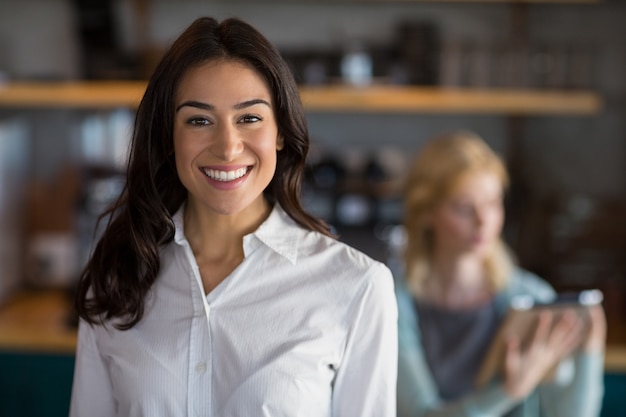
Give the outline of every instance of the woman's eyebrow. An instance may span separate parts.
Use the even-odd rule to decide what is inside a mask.
[[[182,108],[187,106],[197,108],[203,110],[214,110],[214,106],[210,104],[192,100],[190,100],[182,103],[176,107],[176,113]],[[239,110],[246,108],[251,107],[258,104],[262,104],[266,105],[271,108],[271,104],[267,101],[263,99],[251,99],[237,104],[232,108]]]
[[[271,108],[271,106],[269,102],[263,99],[257,98],[259,99],[253,99],[245,101],[241,103],[236,104],[234,107],[237,111],[238,110],[253,106],[257,104],[262,104],[266,105]]]
[[[204,110],[213,110],[214,106],[210,104],[197,101],[189,100],[191,101],[186,101],[182,103],[176,107],[176,112],[177,112],[182,108],[187,106],[196,108]]]

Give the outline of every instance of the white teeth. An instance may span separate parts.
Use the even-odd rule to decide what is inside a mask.
[[[204,173],[210,178],[214,180],[221,181],[232,181],[239,178],[243,177],[247,172],[247,168],[243,167],[245,168],[240,168],[233,171],[225,171],[210,169],[203,169]]]

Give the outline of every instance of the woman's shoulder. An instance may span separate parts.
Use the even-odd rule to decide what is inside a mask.
[[[513,296],[518,295],[529,295],[538,300],[547,301],[553,299],[556,293],[553,287],[544,279],[535,273],[520,267],[514,267],[512,271],[507,289],[508,293]]]
[[[327,285],[338,291],[343,289],[351,293],[355,292],[357,288],[386,287],[392,285],[393,281],[389,268],[382,262],[336,237],[326,235],[320,232],[304,227],[293,220],[278,204],[268,219],[254,234],[269,247],[280,253],[285,254],[290,261],[301,273],[301,278],[315,277],[314,281],[323,286]]]
[[[334,260],[347,262],[356,266],[369,266],[377,262],[373,258],[355,247],[341,240],[341,234],[337,234],[328,235],[316,230],[309,229],[298,223],[286,213],[282,207],[277,205],[274,210],[276,214],[275,218],[280,219],[280,222],[275,222],[273,227],[278,226],[284,232],[291,234],[296,239],[292,242],[297,246],[298,253],[298,257],[317,256],[322,255],[326,257],[333,258]]]
[[[392,291],[393,279],[391,271],[384,262],[345,242],[338,238],[325,235],[315,231],[307,231],[302,234],[298,244],[297,264],[303,269],[315,270],[317,276],[329,277],[337,285],[345,285],[353,291],[357,288],[376,287],[389,287]]]
[[[384,270],[391,278],[391,272],[385,263],[377,259],[352,245],[342,241],[340,237],[331,237],[315,231],[309,231],[303,238],[300,245],[300,256],[309,256],[318,254],[327,259],[328,264],[332,265],[349,267],[354,270],[364,272],[372,269],[377,270]]]

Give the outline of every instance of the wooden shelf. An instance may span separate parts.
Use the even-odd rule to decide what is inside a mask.
[[[452,113],[475,114],[512,114],[531,115],[551,114],[594,115],[602,109],[602,101],[596,93],[588,91],[512,90],[496,89],[455,89],[381,85],[364,88],[344,86],[302,87],[301,94],[306,110],[314,112],[372,112],[395,113]],[[63,108],[92,109],[104,109],[120,107],[137,107],[147,83],[141,81],[18,83],[11,83],[0,86],[0,108],[9,109]]]
[[[139,104],[147,83],[143,81],[105,81],[83,82],[77,81],[75,82],[31,83],[19,82],[0,85],[0,108],[18,109],[37,108],[99,108],[103,109],[121,107],[135,107]]]
[[[511,90],[489,89],[455,89],[393,86],[375,86],[367,88],[339,87],[301,88],[301,94],[307,110],[337,112],[337,111],[437,113],[490,114],[571,114],[592,115],[600,111],[602,104],[598,95],[592,92],[582,91]]]

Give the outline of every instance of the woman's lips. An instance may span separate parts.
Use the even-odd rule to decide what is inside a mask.
[[[252,165],[248,166],[226,167],[201,167],[200,171],[201,171],[209,183],[215,188],[221,190],[231,190],[240,186],[247,178],[253,167]]]
[[[222,182],[233,181],[237,179],[241,178],[246,175],[250,167],[249,165],[245,167],[241,167],[234,169],[226,170],[211,168],[202,168],[202,172],[209,178],[213,180]]]

